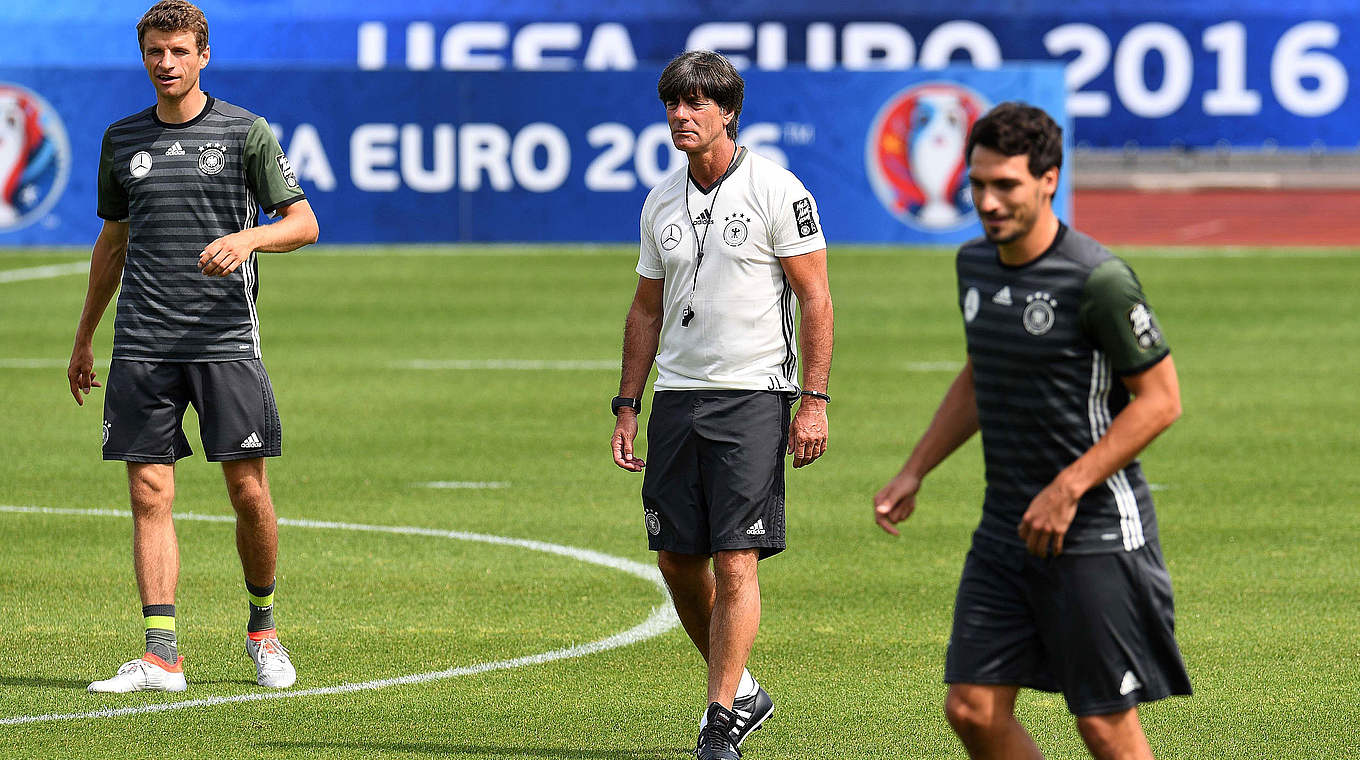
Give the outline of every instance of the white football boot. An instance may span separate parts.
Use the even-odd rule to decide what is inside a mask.
[[[88,691],[92,693],[126,693],[140,691],[156,691],[181,692],[187,690],[187,682],[182,668],[183,656],[178,657],[177,662],[172,665],[152,654],[146,653],[142,658],[125,663],[118,670],[115,676],[106,680],[96,681],[89,684]]]
[[[296,671],[290,660],[288,653],[271,630],[268,636],[257,637],[253,634],[248,635],[246,642],[246,651],[255,663],[257,671],[257,684],[269,688],[284,689],[293,686],[296,681]]]

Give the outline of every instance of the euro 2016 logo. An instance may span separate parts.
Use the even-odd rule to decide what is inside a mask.
[[[878,199],[893,216],[909,226],[932,232],[954,231],[973,223],[976,218],[966,177],[965,147],[972,124],[991,107],[983,97],[971,89],[949,82],[932,82],[911,87],[896,94],[880,109],[871,127],[866,144],[866,169]]]
[[[43,217],[55,204],[61,195],[69,176],[71,151],[65,129],[56,111],[37,94],[19,85],[0,82],[0,233],[23,228]]]

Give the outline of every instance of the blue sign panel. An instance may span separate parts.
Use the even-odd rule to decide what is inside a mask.
[[[641,204],[648,190],[686,163],[672,146],[653,72],[490,73],[290,71],[282,88],[274,71],[208,68],[202,76],[211,94],[269,118],[316,210],[325,242],[504,241],[636,241]],[[1023,100],[1043,108],[1064,125],[1065,93],[1060,65],[1037,64],[984,71],[968,68],[898,72],[748,71],[740,142],[790,168],[817,197],[829,241],[952,243],[979,234],[964,174],[962,144],[973,121],[998,101]],[[141,71],[0,70],[0,83],[12,82],[50,105],[49,134],[71,136],[58,159],[73,168],[63,191],[50,181],[37,191],[49,211],[22,224],[0,225],[0,244],[90,243],[98,231],[95,178],[102,135],[108,124],[152,104],[152,88]],[[1063,181],[1056,201],[1062,214],[1070,208],[1069,183]]]

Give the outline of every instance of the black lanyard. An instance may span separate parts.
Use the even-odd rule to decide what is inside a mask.
[[[686,183],[683,191],[686,214],[695,242],[696,260],[691,289],[687,305],[682,312],[682,327],[687,327],[695,315],[692,305],[697,287],[697,276],[704,257],[704,247],[708,230],[714,225],[713,213],[718,194],[724,181],[730,173],[742,148],[737,146],[727,169],[719,179],[713,190],[713,195],[707,212],[707,219],[703,236],[699,235],[695,227],[688,201],[688,193],[691,180],[690,171],[686,171]]]

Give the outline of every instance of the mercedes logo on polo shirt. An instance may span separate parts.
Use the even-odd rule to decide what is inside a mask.
[[[676,247],[679,243],[682,237],[682,230],[678,224],[669,224],[663,231],[660,240],[662,249],[669,251]]]
[[[145,151],[140,151],[133,156],[128,167],[132,178],[140,178],[146,175],[150,171],[152,164],[152,159],[149,153]]]

